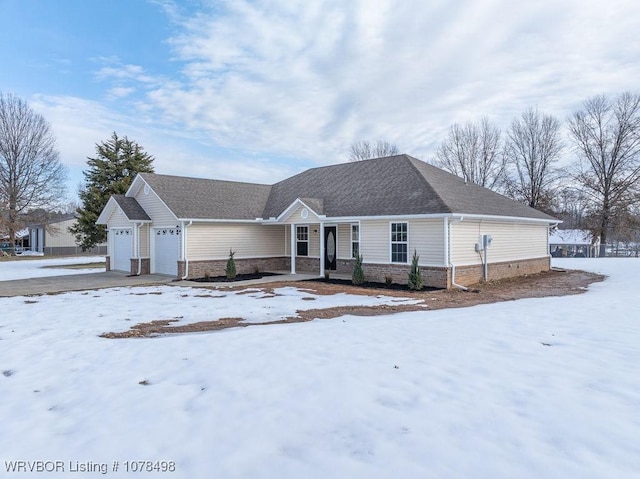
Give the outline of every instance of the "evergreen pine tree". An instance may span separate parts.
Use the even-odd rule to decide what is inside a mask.
[[[229,256],[229,257],[226,264],[225,270],[226,276],[228,280],[234,280],[237,276],[235,262],[234,258],[235,252],[230,249]]]
[[[106,237],[104,227],[95,223],[111,195],[116,194],[125,194],[137,174],[142,172],[153,173],[153,157],[144,151],[143,147],[126,137],[120,138],[115,131],[109,140],[96,145],[96,158],[88,157],[87,163],[89,168],[83,172],[85,179],[85,184],[80,188],[79,195],[82,206],[76,210],[77,218],[76,224],[68,229],[76,237],[76,242],[85,250],[105,241]]]
[[[359,285],[363,283],[365,278],[364,279],[364,274],[362,266],[362,256],[358,254],[356,257],[354,268],[352,275],[352,283],[355,285]]]
[[[408,285],[409,289],[418,291],[422,289],[423,281],[419,265],[419,256],[415,249],[413,254],[411,268],[408,274]]]

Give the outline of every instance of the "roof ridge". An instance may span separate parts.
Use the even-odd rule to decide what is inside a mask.
[[[453,210],[432,185],[414,163],[414,161],[420,161],[426,165],[431,166],[427,163],[417,159],[409,155],[405,154],[406,160],[409,164],[416,172],[423,183],[432,191],[434,195],[443,206],[451,212],[453,212]]]
[[[270,187],[274,185],[270,184],[240,181],[206,178],[195,177],[178,175],[174,175],[155,173],[142,172],[137,174],[141,175],[144,179],[145,176],[150,175],[169,178],[177,178],[182,179],[203,181],[217,183],[222,183],[243,184],[248,185]]]
[[[402,157],[411,157],[405,153],[401,153],[401,154],[372,158],[365,159],[353,161],[350,160],[343,162],[326,165],[315,166],[315,167],[304,169],[304,170],[289,177],[283,179],[273,184],[278,184],[300,175],[301,175],[310,171],[320,170],[361,163],[380,160],[385,160],[393,158]]]

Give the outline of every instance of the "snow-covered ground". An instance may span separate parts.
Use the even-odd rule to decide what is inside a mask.
[[[354,299],[346,295],[302,300],[310,294],[290,288],[276,291],[284,296],[267,297],[255,291],[245,294],[212,292],[211,297],[195,297],[203,291],[177,287],[125,288],[39,297],[0,298],[0,477],[45,477],[42,473],[7,474],[8,461],[59,461],[66,470],[46,477],[100,477],[103,462],[109,477],[392,478],[633,478],[640,472],[640,318],[636,304],[640,267],[639,259],[556,259],[555,265],[591,270],[610,275],[606,282],[594,284],[582,295],[516,301],[458,309],[404,313],[374,317],[347,316],[330,320],[141,339],[104,339],[97,336],[100,332],[121,330],[137,322],[183,316],[183,321],[213,319],[221,315],[264,318],[303,309],[342,305]],[[131,461],[175,461],[175,472],[132,473]],[[74,468],[94,470],[93,474],[72,473]]]
[[[76,257],[62,257],[42,259],[21,258],[10,261],[0,261],[0,281],[15,280],[31,278],[68,275],[100,272],[104,271],[104,267],[98,268],[75,269],[59,268],[55,268],[55,266],[96,263],[105,261],[104,256],[80,256]]]

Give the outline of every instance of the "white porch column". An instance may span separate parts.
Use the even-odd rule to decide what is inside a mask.
[[[295,264],[296,250],[296,228],[295,224],[291,224],[290,227],[291,228],[290,235],[290,250],[291,260],[290,258],[291,266],[291,274],[296,274]]]
[[[325,272],[325,253],[324,226],[324,222],[320,222],[319,235],[320,233],[320,276],[324,278]]]

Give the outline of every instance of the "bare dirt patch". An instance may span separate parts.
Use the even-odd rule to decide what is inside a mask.
[[[285,287],[294,287],[300,290],[318,295],[332,295],[346,292],[352,294],[374,296],[390,296],[404,299],[423,300],[418,304],[405,304],[370,306],[351,306],[320,309],[298,310],[296,316],[267,322],[255,323],[244,322],[243,318],[226,318],[183,325],[172,325],[181,319],[158,320],[133,326],[130,330],[118,333],[103,333],[101,337],[116,338],[148,337],[169,334],[213,331],[233,327],[241,327],[305,322],[315,319],[328,319],[350,314],[368,316],[384,315],[407,311],[420,311],[462,307],[527,298],[571,295],[584,293],[590,284],[604,280],[605,276],[577,270],[563,270],[555,269],[547,272],[475,285],[465,291],[460,289],[419,292],[411,292],[382,288],[366,288],[331,284],[319,281],[301,283],[283,282],[271,283],[259,288],[251,288],[253,293],[261,291],[269,295],[278,295],[273,289]],[[248,294],[243,291],[235,294]]]

